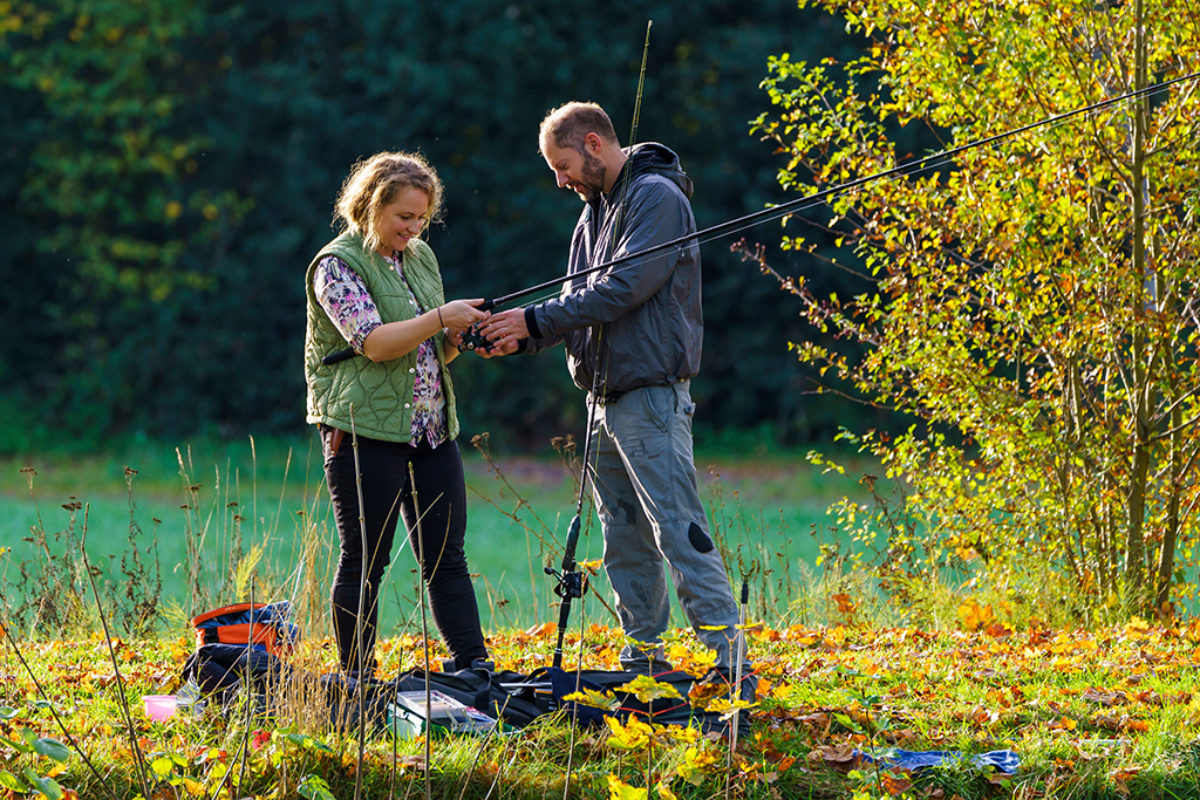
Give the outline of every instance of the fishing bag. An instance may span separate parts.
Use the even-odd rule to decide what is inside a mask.
[[[226,644],[247,646],[276,656],[288,654],[299,639],[299,628],[290,622],[290,604],[286,601],[268,604],[260,603],[238,603],[224,606],[191,618],[195,632],[197,650],[212,644]]]
[[[285,601],[273,603],[238,603],[224,606],[191,618],[196,640],[196,649],[184,665],[182,677],[187,684],[194,684],[200,695],[210,695],[224,706],[232,701],[243,687],[250,688],[257,708],[267,708],[274,688],[280,684],[288,670],[281,657],[291,652],[300,637],[299,628],[290,622],[290,604]]]

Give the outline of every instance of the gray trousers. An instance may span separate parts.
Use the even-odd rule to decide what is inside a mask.
[[[690,397],[688,382],[631,390],[614,403],[596,406],[591,434],[595,469],[593,487],[604,538],[604,567],[615,593],[616,609],[626,636],[650,648],[624,647],[621,662],[628,669],[644,668],[651,654],[662,665],[662,656],[655,646],[668,627],[670,607],[665,570],[670,569],[681,607],[701,642],[717,652],[717,667],[729,668],[739,638],[738,613],[723,562],[712,541],[696,482],[691,425],[695,406]]]

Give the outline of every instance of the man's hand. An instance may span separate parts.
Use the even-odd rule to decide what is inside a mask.
[[[529,332],[525,321],[524,310],[519,308],[493,314],[480,325],[480,331],[491,343],[486,356],[505,355],[515,352],[521,339],[528,338]]]

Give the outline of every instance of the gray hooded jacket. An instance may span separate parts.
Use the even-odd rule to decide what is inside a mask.
[[[694,239],[680,245],[569,280],[558,298],[528,307],[524,315],[531,334],[525,352],[533,352],[563,340],[566,346],[568,366],[576,385],[588,392],[593,388],[593,375],[600,363],[596,391],[601,397],[646,386],[670,384],[693,377],[699,370],[702,344],[701,267],[699,243]],[[673,151],[659,143],[642,143],[627,149],[628,160],[610,192],[586,204],[573,233],[567,275],[695,233],[696,225],[689,201],[693,186]]]

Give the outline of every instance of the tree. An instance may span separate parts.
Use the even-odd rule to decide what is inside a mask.
[[[204,22],[204,4],[189,0],[131,3],[114,0],[66,0],[51,7],[29,2],[5,3],[0,19],[0,59],[6,64],[4,152],[17,181],[5,191],[16,211],[5,226],[16,238],[5,242],[11,273],[31,284],[15,294],[16,306],[6,318],[31,336],[1,366],[11,387],[23,385],[68,431],[101,431],[124,424],[148,408],[187,362],[164,346],[183,333],[192,357],[197,337],[187,326],[191,298],[211,291],[214,285],[213,255],[238,221],[241,200],[224,186],[205,181],[200,165],[213,139],[189,119],[189,101],[208,76],[185,58],[180,45]],[[9,420],[30,421],[30,413],[5,408]],[[204,260],[187,257],[204,251]]]
[[[900,517],[892,516],[882,569],[887,586],[902,591],[916,575],[936,580],[949,570],[1026,603],[1058,603],[1089,611],[1168,612],[1171,601],[1194,597],[1199,493],[1195,465],[1200,452],[1200,363],[1197,359],[1200,183],[1200,84],[1191,79],[1061,124],[1047,125],[895,179],[874,181],[830,198],[828,228],[859,256],[860,289],[851,296],[821,295],[799,277],[784,278],[810,323],[866,350],[860,359],[822,341],[799,346],[800,359],[847,381],[863,399],[903,411],[917,420],[904,434],[849,433],[908,488]],[[949,149],[1200,69],[1200,15],[1189,1],[1037,0],[929,4],[918,0],[800,0],[843,16],[849,28],[870,40],[863,57],[847,63],[806,64],[781,53],[764,85],[777,110],[760,118],[753,129],[777,142],[789,158],[779,182],[793,191],[832,186],[913,160],[889,138],[889,125],[926,126]],[[804,251],[813,245],[792,235],[783,246]]]

